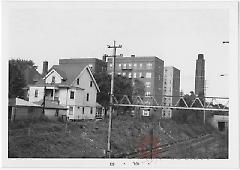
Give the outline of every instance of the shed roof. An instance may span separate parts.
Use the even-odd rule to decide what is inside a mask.
[[[10,98],[8,102],[8,106],[19,106],[34,107],[41,107],[41,105],[35,104],[29,101],[24,100],[19,98]]]

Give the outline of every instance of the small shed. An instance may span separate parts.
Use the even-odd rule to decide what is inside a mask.
[[[105,112],[105,110],[103,106],[98,103],[96,103],[96,113],[95,117],[96,119],[100,119],[104,118]]]
[[[46,100],[45,103],[45,113],[44,111],[45,116],[52,120],[57,120],[60,116],[62,119],[66,119],[67,112],[68,108],[65,106],[58,104],[57,105],[54,101]],[[43,100],[42,100],[38,102],[33,102],[39,105],[42,105],[43,104]]]
[[[25,100],[18,98],[9,98],[8,105],[8,118],[12,120],[11,121],[17,120],[28,119],[33,119],[40,118],[42,115],[42,108],[41,106]]]

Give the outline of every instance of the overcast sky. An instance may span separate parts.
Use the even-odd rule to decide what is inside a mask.
[[[195,62],[199,53],[204,54],[206,65],[206,83],[208,96],[228,96],[228,76],[220,77],[220,74],[228,74],[228,44],[223,44],[222,41],[229,41],[229,15],[228,10],[222,9],[209,9],[203,7],[197,8],[167,8],[156,5],[126,5],[126,3],[83,3],[79,2],[65,3],[41,3],[37,2],[33,3],[13,2],[9,6],[5,6],[4,21],[5,21],[4,28],[7,41],[5,45],[6,57],[13,58],[32,59],[38,67],[40,72],[42,72],[42,62],[45,60],[49,61],[49,67],[58,63],[59,58],[79,58],[88,57],[101,58],[104,53],[113,54],[106,45],[112,45],[115,40],[124,47],[116,52],[125,56],[133,54],[137,56],[157,56],[164,61],[165,66],[173,66],[181,70],[181,88],[186,94],[194,89]]]

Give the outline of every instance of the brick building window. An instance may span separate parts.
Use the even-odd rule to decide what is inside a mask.
[[[151,78],[151,73],[149,72],[146,73],[146,78]]]
[[[136,78],[137,77],[137,73],[135,71],[133,74],[133,78]]]
[[[90,110],[90,114],[93,114],[93,108],[91,106]]]
[[[85,109],[86,108],[82,107],[82,114],[84,114]]]
[[[146,68],[148,69],[152,69],[152,63],[147,63]]]
[[[135,70],[136,68],[137,70],[137,64],[135,62],[133,66]]]
[[[139,64],[140,69],[142,69],[142,63]]]
[[[77,85],[79,85],[79,77],[77,80]]]
[[[151,82],[147,82],[145,83],[146,87],[150,87],[151,86]]]
[[[127,67],[127,65],[125,64],[123,64],[123,69],[126,69]]]
[[[133,64],[129,63],[129,69],[132,69],[132,65]]]
[[[145,96],[150,96],[151,93],[149,92],[145,92]]]
[[[129,73],[128,77],[131,78],[132,78],[132,73]]]

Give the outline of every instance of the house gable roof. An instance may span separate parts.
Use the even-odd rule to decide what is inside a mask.
[[[71,85],[73,84],[75,80],[83,74],[85,70],[87,70],[90,76],[94,83],[95,87],[96,87],[98,92],[100,92],[100,90],[93,75],[89,67],[90,66],[86,66],[81,72],[77,77],[76,75],[76,77],[73,81]]]
[[[69,86],[73,86],[73,82],[79,77],[82,75],[85,70],[87,70],[91,78],[94,83],[95,87],[96,87],[98,92],[100,92],[100,90],[92,73],[90,68],[87,66],[83,67],[75,66],[70,67],[65,65],[61,65],[55,65],[51,67],[48,73],[44,78],[48,77],[51,73],[52,70],[56,71],[62,78],[63,80],[61,84],[57,84],[60,85]],[[35,84],[38,86],[39,85],[43,85],[44,83],[44,81],[41,81]]]

